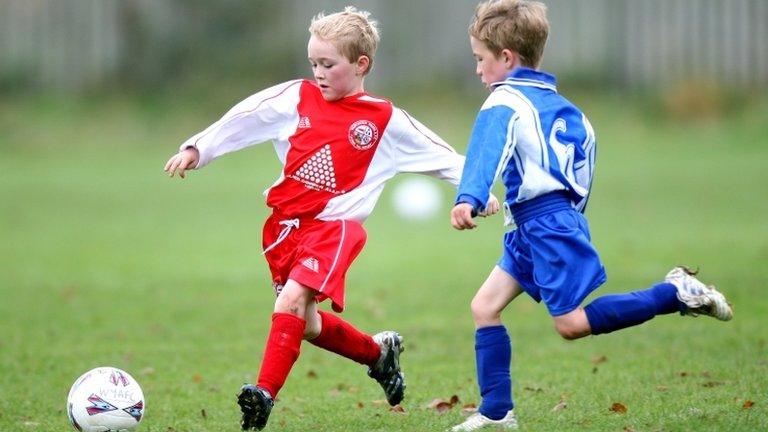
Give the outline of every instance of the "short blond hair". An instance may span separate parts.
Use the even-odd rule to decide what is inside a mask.
[[[537,1],[517,0],[487,0],[476,7],[475,14],[469,27],[469,34],[480,42],[484,43],[493,54],[498,57],[504,49],[509,49],[519,54],[523,65],[537,69],[541,61],[549,30],[549,24],[546,16],[547,8],[543,3]]]
[[[343,11],[326,15],[322,12],[315,16],[311,21],[308,31],[317,38],[328,41],[334,44],[341,54],[351,62],[355,62],[363,55],[368,56],[370,63],[364,74],[368,74],[372,68],[374,56],[380,39],[377,21],[370,19],[370,12],[359,10],[353,6],[347,6]]]

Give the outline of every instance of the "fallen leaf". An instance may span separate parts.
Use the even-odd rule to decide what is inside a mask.
[[[561,399],[552,409],[551,411],[554,412],[558,412],[563,410],[567,408],[567,402],[563,399]]]
[[[364,408],[364,404],[362,402],[358,402],[357,404],[357,408],[360,409]]]
[[[459,402],[459,397],[456,395],[452,395],[450,399],[446,400],[438,398],[431,401],[426,407],[429,409],[436,409],[439,413],[443,413],[449,410]]]
[[[658,385],[657,387],[656,385],[656,390],[659,391],[663,392],[668,390],[668,387],[664,385]]]
[[[750,400],[746,400],[743,405],[742,408],[745,409],[749,409],[753,407],[755,403],[754,402]]]
[[[680,372],[677,374],[681,377],[687,377],[689,375],[688,372],[682,371],[684,372]]]
[[[316,372],[313,370],[309,370],[307,373],[307,378],[311,379],[315,379],[318,377]]]
[[[192,378],[192,381],[196,383],[198,383],[202,382],[203,378],[201,374],[197,373],[195,373]]]
[[[389,411],[398,413],[403,414],[405,414],[406,413],[403,407],[398,404],[399,405],[397,405],[390,407]]]
[[[615,404],[614,402],[609,410],[618,413],[623,414],[627,412],[627,407],[621,403],[615,402]]]
[[[596,365],[607,361],[607,357],[605,355],[602,355],[594,357],[591,360],[592,364]]]
[[[708,371],[704,371],[700,373],[700,376],[708,378],[710,377],[710,372]]]
[[[633,428],[629,426],[625,426],[627,427],[624,427],[623,432],[635,432],[637,431]]]

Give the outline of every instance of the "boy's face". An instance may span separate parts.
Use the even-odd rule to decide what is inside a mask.
[[[505,49],[499,57],[495,56],[491,50],[482,42],[471,36],[470,37],[470,44],[477,64],[476,68],[476,72],[485,86],[490,89],[490,85],[495,82],[503,81],[514,66],[514,59],[511,52]]]
[[[332,42],[317,38],[313,35],[309,40],[308,47],[308,56],[316,83],[320,88],[325,100],[334,101],[363,91],[363,73],[367,67],[368,58],[363,56],[355,63],[349,61],[346,57],[342,55]]]

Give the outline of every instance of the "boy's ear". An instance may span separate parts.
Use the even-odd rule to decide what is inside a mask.
[[[517,53],[509,49],[502,49],[501,56],[503,61],[506,68],[511,70],[518,65],[518,57]]]
[[[370,59],[369,57],[365,55],[361,55],[358,59],[356,63],[356,74],[359,75],[363,75],[366,73],[370,66]]]

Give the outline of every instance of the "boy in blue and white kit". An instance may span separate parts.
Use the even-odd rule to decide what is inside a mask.
[[[555,77],[538,69],[549,30],[545,6],[539,2],[520,0],[490,0],[479,4],[469,30],[471,47],[477,62],[477,74],[491,92],[478,114],[471,136],[455,207],[451,210],[451,224],[459,230],[476,228],[473,216],[482,211],[494,180],[500,176],[506,188],[504,207],[518,228],[504,235],[502,256],[472,300],[471,308],[476,327],[476,356],[478,379],[482,401],[477,413],[451,430],[470,431],[490,426],[513,429],[518,426],[513,410],[510,373],[511,347],[509,336],[500,318],[501,311],[523,291],[546,305],[559,334],[568,339],[606,333],[642,323],[658,315],[679,312],[684,315],[709,315],[724,321],[732,319],[732,310],[722,294],[698,281],[692,272],[682,267],[673,268],[663,281],[646,290],[599,297],[584,307],[580,306],[586,297],[607,279],[597,252],[590,242],[589,228],[583,214],[589,195],[595,159],[595,134],[586,117],[573,104],[557,93]]]

